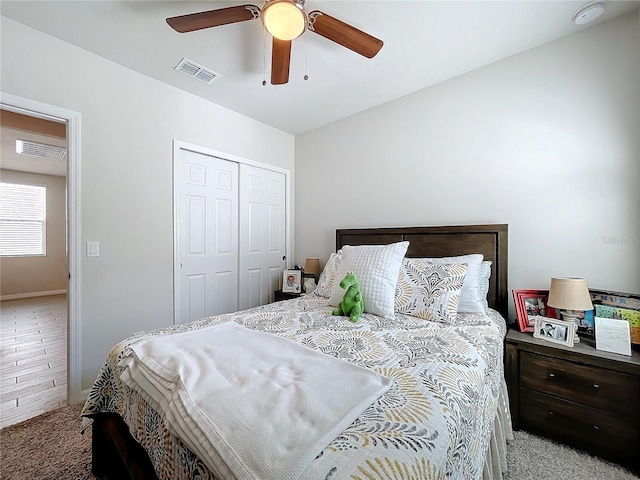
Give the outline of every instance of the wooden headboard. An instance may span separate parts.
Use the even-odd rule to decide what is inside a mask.
[[[364,245],[387,244],[406,240],[410,242],[406,257],[436,257],[453,256],[477,253],[483,254],[485,260],[493,261],[488,298],[489,306],[502,314],[504,318],[508,319],[508,224],[493,224],[487,225],[439,226],[429,227],[336,229],[336,251],[346,245]]]

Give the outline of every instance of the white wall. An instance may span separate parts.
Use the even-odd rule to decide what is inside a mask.
[[[31,185],[46,186],[46,256],[0,257],[0,294],[4,296],[18,294],[66,290],[68,274],[66,250],[66,178],[58,176],[42,175],[32,173],[8,170],[0,170],[1,182]]]
[[[590,287],[640,293],[640,36],[638,11],[591,28],[308,133],[296,138],[296,257],[319,256],[325,260],[335,247],[335,228],[346,227],[446,225],[485,223],[509,223],[509,288],[548,288],[550,276],[585,276]]]
[[[1,21],[1,91],[79,112],[82,116],[81,215],[82,241],[100,241],[100,258],[83,258],[81,269],[81,335],[82,389],[90,388],[110,348],[117,342],[134,332],[171,325],[173,317],[172,140],[177,139],[293,171],[294,143],[293,136],[159,82],[64,42],[3,17]]]

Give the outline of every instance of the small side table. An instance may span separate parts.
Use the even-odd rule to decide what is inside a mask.
[[[591,342],[581,341],[572,348],[535,338],[530,334],[510,330],[506,337],[506,354],[505,373],[509,391],[511,413],[514,429],[523,429],[587,451],[640,472],[640,357],[635,350],[631,356],[619,355],[595,349]]]

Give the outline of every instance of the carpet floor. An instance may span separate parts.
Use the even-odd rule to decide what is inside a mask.
[[[507,456],[508,472],[504,480],[636,480],[640,478],[626,469],[614,464],[592,456],[586,453],[522,431],[518,431],[514,433],[515,441],[509,442]]]
[[[91,428],[87,429],[84,434],[80,433],[82,421],[80,415],[83,405],[63,407],[0,430],[0,480],[94,480],[95,478],[91,473]]]
[[[80,432],[81,424],[80,413],[82,406],[67,406],[0,430],[0,480],[96,480],[91,473],[91,429],[87,429],[83,436]],[[515,435],[515,440],[508,445],[508,473],[504,480],[636,480],[640,478],[627,470],[584,453],[519,430]]]

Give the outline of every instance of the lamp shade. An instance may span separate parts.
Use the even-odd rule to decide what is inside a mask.
[[[576,310],[581,311],[592,310],[593,306],[585,278],[552,278],[550,283],[549,294],[547,304],[552,307],[567,310]]]
[[[302,34],[307,27],[307,15],[301,6],[293,0],[269,0],[262,10],[262,17],[263,23],[268,32],[274,37],[281,40],[292,40]]]
[[[304,271],[305,273],[317,275],[321,273],[320,271],[320,267],[319,258],[316,258],[312,257],[310,258],[306,258],[304,266]]]

